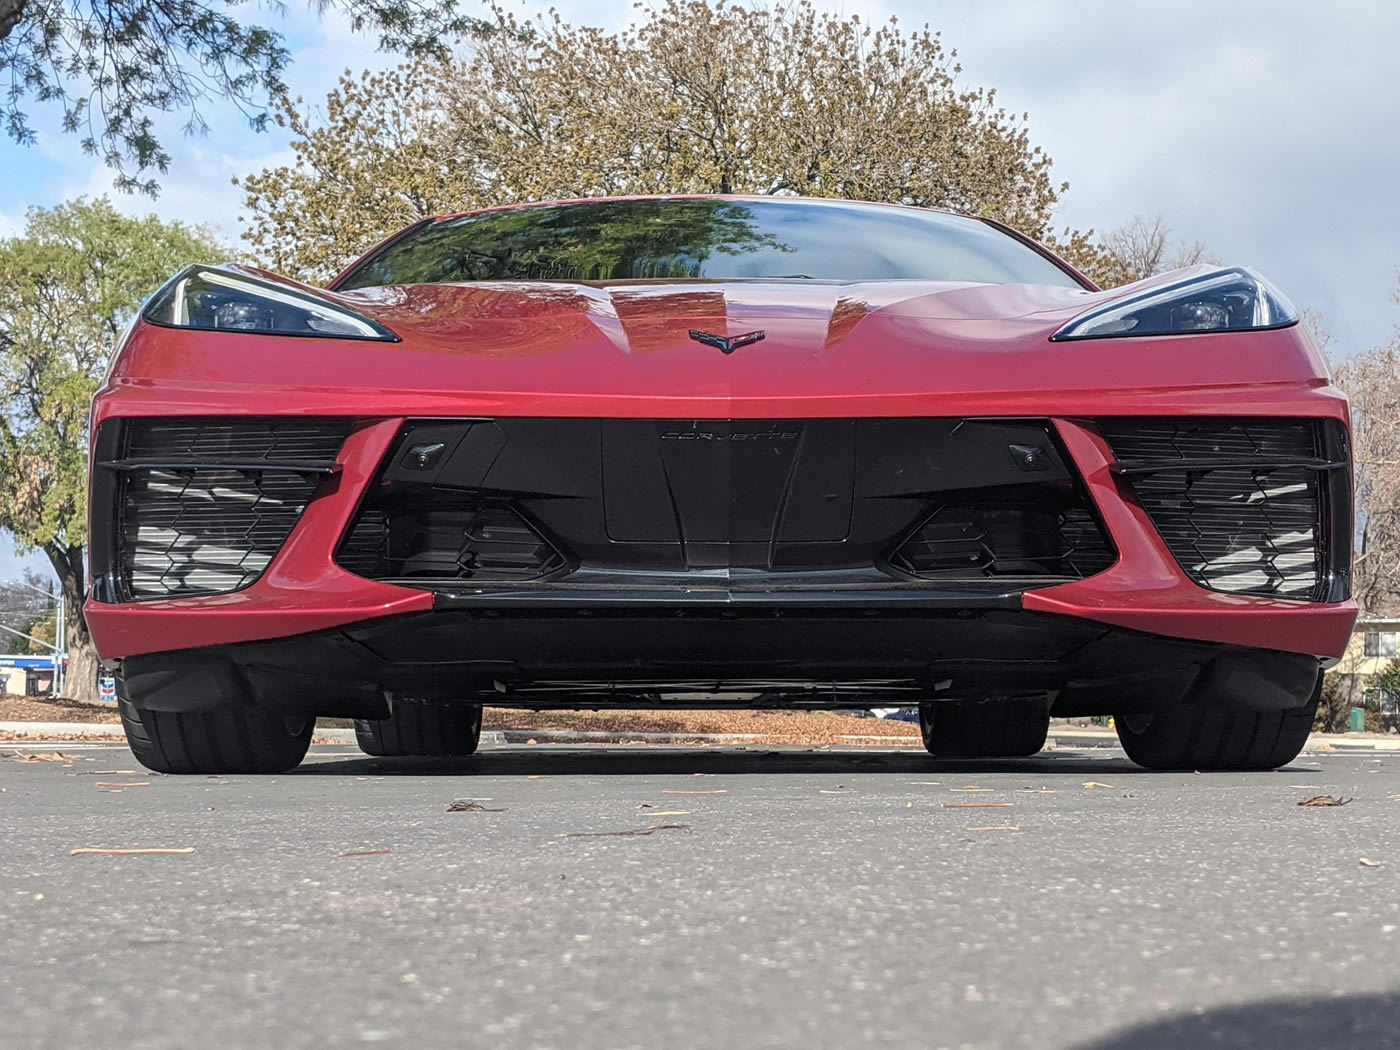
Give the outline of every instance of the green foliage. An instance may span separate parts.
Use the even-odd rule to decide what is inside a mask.
[[[208,232],[154,217],[132,218],[119,214],[105,198],[94,201],[78,200],[47,210],[30,210],[24,235],[0,240],[0,526],[13,532],[19,544],[68,558],[84,544],[88,408],[114,345],[133,318],[140,302],[182,265],[196,261],[218,261],[228,256]]]
[[[154,194],[158,183],[151,173],[167,171],[170,159],[153,130],[153,114],[175,111],[185,114],[187,130],[203,131],[206,126],[199,107],[212,99],[230,100],[259,131],[269,119],[265,101],[283,91],[281,76],[290,58],[279,33],[235,15],[247,12],[239,0],[0,0],[0,69],[8,88],[0,109],[9,136],[17,142],[32,143],[35,137],[23,106],[27,100],[61,105],[64,130],[79,135],[82,147],[118,170],[117,187]],[[446,56],[450,41],[483,25],[480,20],[459,14],[457,0],[316,0],[318,9],[336,8],[348,15],[354,29],[378,36],[381,47],[414,56]]]

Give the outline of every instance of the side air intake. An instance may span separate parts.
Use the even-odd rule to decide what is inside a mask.
[[[110,569],[95,586],[105,600],[137,600],[226,593],[244,588],[256,580],[284,544],[322,479],[336,470],[336,457],[352,425],[348,420],[304,419],[195,419],[143,420],[119,421],[117,433],[100,435],[99,440],[98,476],[103,485],[114,491],[117,516],[110,540]]]
[[[1334,421],[1236,418],[1102,419],[1099,425],[1116,458],[1115,471],[1126,478],[1173,555],[1196,584],[1215,590],[1303,600],[1336,601],[1346,597],[1349,554],[1349,485],[1345,430]]]

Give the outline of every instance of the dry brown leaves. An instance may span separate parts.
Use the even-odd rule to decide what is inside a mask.
[[[1329,794],[1308,797],[1299,801],[1296,805],[1304,807],[1337,807],[1346,805],[1354,799],[1335,797]]]
[[[504,812],[505,808],[495,808],[483,806],[479,801],[459,799],[451,802],[446,808],[446,812]]]

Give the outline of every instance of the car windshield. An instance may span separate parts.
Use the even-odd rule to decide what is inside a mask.
[[[932,211],[845,202],[798,200],[748,201],[716,198],[591,201],[491,211],[438,221],[412,231],[350,272],[336,287],[340,290],[389,285],[508,280],[585,282],[648,279],[705,279],[806,278],[824,280],[921,280],[1002,284],[1041,284],[1082,287],[1068,272],[1034,249],[993,226],[973,219]]]

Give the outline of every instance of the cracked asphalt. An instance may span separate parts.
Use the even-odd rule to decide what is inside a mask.
[[[1400,754],[1306,754],[1286,770],[1265,774],[1161,774],[1137,770],[1115,750],[1055,751],[1027,761],[945,762],[914,751],[749,751],[643,747],[497,747],[455,764],[367,758],[346,747],[320,746],[295,774],[270,777],[151,777],[119,745],[52,744],[72,761],[25,760],[44,746],[0,744],[0,1041],[7,1047],[411,1047],[594,1048],[867,1047],[1111,1050],[1203,1046],[1270,1048],[1400,1047]],[[77,847],[194,849],[179,855],[69,855]],[[1298,800],[1323,793],[1354,800],[1341,807],[1298,807]]]

